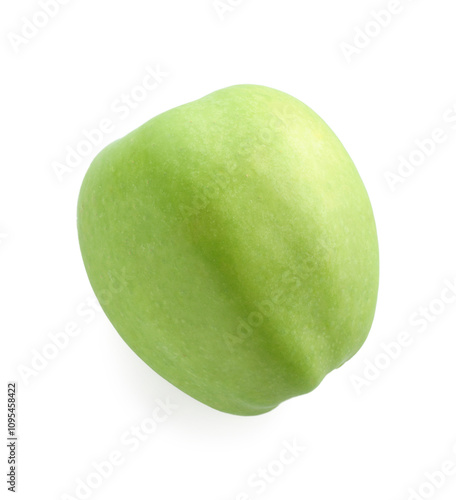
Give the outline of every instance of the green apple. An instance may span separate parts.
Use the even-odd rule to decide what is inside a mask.
[[[109,145],[96,157],[83,180],[78,203],[78,231],[83,260],[92,286],[108,318],[127,344],[155,371],[186,393],[217,410],[240,415],[254,415],[269,411],[285,400],[312,391],[328,373],[342,365],[360,349],[372,325],[377,298],[379,265],[376,229],[371,205],[360,176],[343,146],[323,120],[303,103],[285,93],[262,86],[240,85],[223,89],[155,117],[125,137]]]

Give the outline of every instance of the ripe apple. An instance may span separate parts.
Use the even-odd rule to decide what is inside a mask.
[[[222,411],[240,415],[253,415],[267,412],[285,400],[313,390],[327,374],[351,358],[365,341],[373,320],[378,290],[378,243],[371,204],[359,174],[343,146],[323,120],[300,101],[283,92],[257,85],[236,85],[165,112],[104,149],[94,160],[83,181],[78,202],[78,231],[83,260],[93,288],[113,326],[138,356],[168,381],[205,404]]]

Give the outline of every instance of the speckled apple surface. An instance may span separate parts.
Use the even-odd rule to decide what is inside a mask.
[[[216,91],[203,98],[167,111],[105,148],[94,160],[83,181],[78,202],[78,230],[82,256],[92,286],[108,318],[127,344],[155,371],[183,391],[215,409],[239,415],[254,415],[269,411],[286,399],[312,391],[330,371],[342,365],[358,351],[371,329],[377,298],[379,266],[377,235],[372,209],[365,187],[349,155],[325,122],[302,102],[282,92],[262,86],[240,85]]]

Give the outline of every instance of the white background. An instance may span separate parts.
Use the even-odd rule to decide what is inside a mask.
[[[447,461],[456,464],[456,430],[455,295],[446,284],[456,287],[456,127],[456,71],[455,67],[456,21],[454,0],[410,1],[322,0],[318,2],[255,0],[220,2],[218,10],[211,0],[140,1],[76,0],[54,5],[55,14],[47,24],[39,2],[30,0],[1,3],[1,116],[2,158],[0,188],[0,234],[2,363],[1,406],[2,466],[1,495],[6,491],[6,396],[8,380],[18,381],[19,480],[15,498],[42,500],[77,498],[76,486],[89,478],[98,485],[93,467],[118,450],[124,461],[86,497],[101,500],[138,499],[328,499],[373,500],[421,498],[454,499],[456,491],[456,475],[433,474]],[[122,341],[102,312],[90,308],[91,289],[81,260],[76,233],[76,204],[79,187],[92,158],[105,146],[161,112],[226,86],[241,83],[263,84],[288,92],[308,104],[328,122],[350,153],[368,189],[375,212],[381,249],[381,285],[375,322],[366,344],[350,362],[328,376],[315,392],[284,403],[277,409],[260,417],[236,417],[210,409],[177,390],[148,368]],[[113,128],[72,170],[56,175],[56,162],[64,163],[69,148],[75,148],[104,119],[112,120]],[[49,346],[51,338],[75,322],[80,331],[46,366],[29,376],[19,373]],[[124,442],[134,426],[149,423],[158,402],[168,399],[177,407],[135,450]],[[122,114],[116,106],[124,93],[141,97],[140,86],[149,65],[167,74],[153,91]],[[411,155],[419,165],[392,188],[385,175],[398,172],[400,157]],[[432,136],[438,128],[446,139],[421,163],[416,143]],[[284,466],[279,465],[285,442],[306,448]],[[409,342],[393,360],[381,346],[407,337]],[[375,13],[388,8],[397,13],[382,17],[384,26],[369,24]],[[263,467],[271,479],[264,490],[257,483]],[[365,377],[367,365],[369,380],[357,391],[354,381]],[[357,53],[347,56],[347,44],[354,44],[356,32]],[[27,20],[45,24],[34,33]],[[365,38],[358,33],[366,28],[376,37]]]

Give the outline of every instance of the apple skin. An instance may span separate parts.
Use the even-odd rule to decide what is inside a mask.
[[[344,147],[323,120],[302,102],[283,92],[257,85],[236,85],[165,112],[104,149],[94,160],[84,179],[78,200],[78,229],[81,252],[92,287],[112,325],[136,354],[165,379],[196,399],[218,410],[239,415],[255,415],[267,412],[285,400],[312,391],[328,373],[342,365],[360,349],[372,325],[378,292],[379,264],[377,235],[371,204],[359,174]]]

